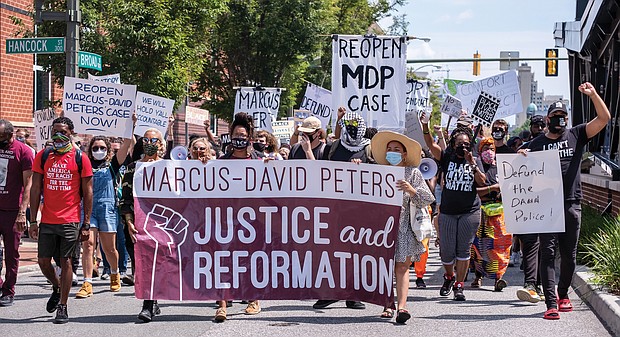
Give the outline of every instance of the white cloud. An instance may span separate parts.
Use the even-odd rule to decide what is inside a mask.
[[[435,57],[436,53],[432,48],[429,43],[411,43],[408,47],[407,55],[408,59],[426,59]]]
[[[456,20],[457,23],[461,23],[465,21],[467,21],[473,18],[474,16],[474,12],[470,9],[468,9],[458,14]]]

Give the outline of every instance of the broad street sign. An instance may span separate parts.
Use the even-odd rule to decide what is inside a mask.
[[[78,51],[78,67],[92,69],[100,71],[102,70],[102,58],[100,55],[82,51]]]
[[[65,37],[48,37],[46,38],[31,38],[9,39],[6,40],[6,54],[40,54],[63,53],[65,52]]]

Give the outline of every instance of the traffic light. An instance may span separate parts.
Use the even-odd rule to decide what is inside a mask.
[[[548,58],[557,58],[558,56],[558,49],[546,49],[546,59],[545,76],[558,76],[558,63],[557,59],[551,60]]]
[[[474,61],[473,64],[473,75],[475,76],[479,76],[480,74],[480,61]],[[480,59],[481,57],[477,50],[476,52],[473,56],[474,59]]]

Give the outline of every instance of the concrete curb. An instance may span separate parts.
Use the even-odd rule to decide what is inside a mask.
[[[620,336],[620,298],[609,293],[594,284],[590,281],[594,276],[586,266],[577,266],[572,282],[572,286],[575,291],[584,302],[588,303],[592,310],[600,319],[614,336]]]

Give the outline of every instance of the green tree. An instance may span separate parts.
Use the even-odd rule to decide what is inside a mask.
[[[208,61],[207,52],[207,43],[210,29],[213,25],[217,16],[226,9],[226,0],[185,0],[181,1],[159,0],[90,0],[81,2],[82,17],[80,49],[102,55],[104,74],[120,73],[122,82],[136,85],[140,91],[175,99],[178,103],[186,96],[187,84],[198,77],[204,63]],[[57,83],[62,84],[65,72],[65,55],[51,55],[47,57],[39,57],[40,62],[54,73]],[[39,28],[39,36],[64,36],[66,28],[65,22],[45,22]],[[51,9],[63,11],[66,7],[65,1],[50,1]],[[86,77],[86,70],[80,70],[80,77]]]

